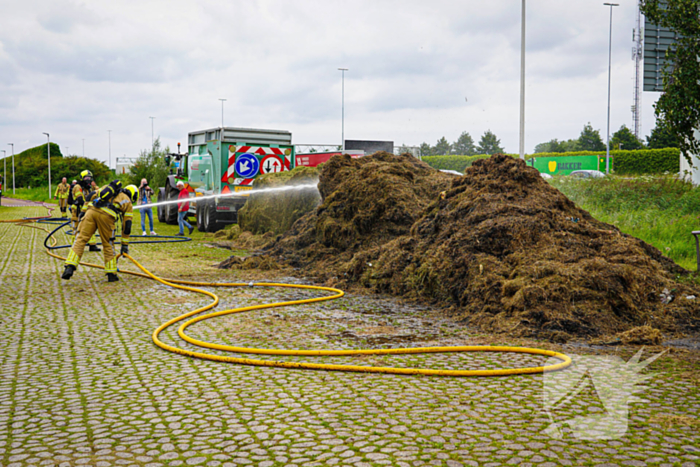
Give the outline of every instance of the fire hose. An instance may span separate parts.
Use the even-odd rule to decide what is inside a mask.
[[[232,346],[201,341],[186,334],[186,329],[193,324],[220,316],[266,309],[306,304],[338,299],[344,296],[344,291],[335,288],[319,286],[263,282],[237,283],[200,282],[161,278],[152,273],[128,254],[121,254],[116,257],[122,257],[134,264],[142,273],[121,269],[121,273],[151,279],[169,287],[205,295],[212,299],[211,303],[171,319],[157,327],[152,334],[154,344],[167,351],[194,358],[245,365],[335,371],[441,376],[499,376],[542,373],[560,370],[570,366],[572,362],[569,356],[555,351],[523,347],[501,346],[463,346],[338,350],[266,349]],[[254,359],[212,354],[186,349],[165,343],[159,338],[162,332],[179,322],[177,333],[184,341],[202,348],[241,354],[291,356],[341,356],[481,352],[522,353],[557,358],[560,363],[544,366],[483,370],[445,370],[422,368],[385,367]],[[330,295],[298,300],[286,301],[234,308],[201,315],[219,305],[219,297],[214,293],[196,287],[279,287],[330,292]],[[56,246],[55,234],[65,223],[52,231],[34,224],[48,218],[30,218],[0,221],[45,230],[48,234],[44,243],[48,255],[59,260],[67,259],[50,251],[67,246]],[[104,269],[102,265],[80,262],[82,266]],[[48,245],[49,238],[52,244]]]

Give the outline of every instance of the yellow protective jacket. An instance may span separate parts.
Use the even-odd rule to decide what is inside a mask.
[[[67,199],[69,194],[69,190],[70,186],[66,183],[60,183],[56,188],[54,196],[60,199]]]
[[[122,244],[128,244],[130,233],[131,223],[133,216],[133,208],[131,200],[125,193],[120,192],[110,200],[107,206],[103,206],[98,208],[93,205],[92,201],[88,203],[89,209],[90,209],[106,213],[113,217],[116,225],[117,219],[122,218],[122,236],[121,240]],[[103,191],[101,190],[106,187],[101,187],[98,191]],[[125,228],[128,222],[129,227]]]

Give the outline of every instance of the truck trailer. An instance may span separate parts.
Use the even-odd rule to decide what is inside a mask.
[[[261,174],[288,171],[294,169],[296,161],[291,131],[224,127],[192,132],[188,134],[187,152],[181,155],[178,144],[178,154],[169,154],[166,158],[166,163],[169,167],[169,173],[164,187],[158,189],[158,201],[172,200],[177,199],[179,191],[176,187],[177,181],[182,181],[192,198],[252,190],[256,177]],[[199,231],[206,232],[214,232],[223,228],[226,224],[237,223],[238,212],[247,200],[247,196],[225,196],[204,200],[191,204],[189,214],[196,216],[196,224]],[[170,224],[177,224],[177,204],[158,206],[158,220]]]

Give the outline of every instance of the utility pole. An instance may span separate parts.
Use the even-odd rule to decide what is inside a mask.
[[[8,143],[12,148],[12,161],[13,189],[13,196],[15,193],[15,174],[14,155],[14,144],[12,143]]]
[[[44,133],[47,137],[47,141],[48,163],[48,171],[49,193],[49,201],[52,197],[51,192],[51,174],[50,153],[50,138],[49,133],[45,132]]]
[[[221,127],[223,130],[224,126],[224,102],[228,99],[219,98],[219,99],[221,102]]]
[[[3,178],[3,188],[5,188],[7,182],[6,171],[6,150],[2,150],[3,154],[4,169]]]
[[[350,69],[344,68],[338,68],[339,71],[341,71],[342,75],[341,109],[341,146],[343,151],[345,150],[344,129],[344,73]]]
[[[643,58],[643,32],[641,24],[641,12],[638,4],[637,17],[637,25],[636,30],[633,30],[633,40],[635,44],[632,50],[635,63],[635,77],[634,102],[632,109],[634,125],[634,134],[640,140],[641,130],[641,65]]]
[[[84,159],[85,155],[85,139],[82,139],[82,156]]]
[[[148,117],[151,119],[152,125],[152,152],[154,149],[154,121],[155,117]]]
[[[109,153],[109,163],[108,168],[112,169],[111,168],[111,131],[113,130],[106,130],[108,131],[108,135]]]
[[[521,159],[525,160],[525,137],[524,133],[525,129],[525,39],[526,17],[526,0],[522,0],[521,23],[521,61],[520,84],[520,130],[519,153]]]
[[[610,111],[611,67],[611,54],[612,32],[612,24],[613,6],[619,6],[619,4],[609,3],[604,3],[605,6],[610,6],[610,17],[609,40],[609,59],[608,82],[608,89],[607,112],[607,133],[606,156],[606,174],[609,174],[610,162],[610,157],[609,153],[610,149]]]

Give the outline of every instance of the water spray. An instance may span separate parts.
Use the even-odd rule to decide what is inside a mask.
[[[171,204],[185,203],[196,203],[200,201],[216,198],[233,197],[240,196],[238,197],[249,196],[252,194],[278,192],[306,189],[317,189],[317,184],[303,184],[305,185],[284,186],[280,187],[266,188],[255,190],[250,190],[242,192],[232,192],[223,194],[219,194],[195,197],[191,197],[186,199],[180,199],[163,201],[149,204],[136,206],[137,209],[149,208]]]

